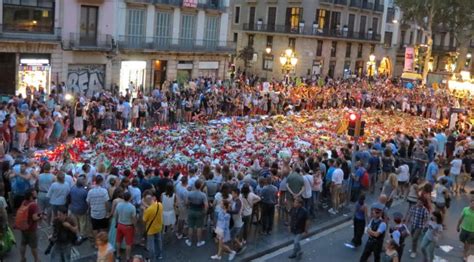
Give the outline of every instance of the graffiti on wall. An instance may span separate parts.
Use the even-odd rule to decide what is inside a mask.
[[[103,90],[105,82],[105,65],[97,64],[70,64],[68,67],[68,74],[67,83],[68,90],[81,95],[91,96],[95,93]]]

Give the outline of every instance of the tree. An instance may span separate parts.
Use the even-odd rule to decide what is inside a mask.
[[[422,76],[423,80],[423,83],[426,83],[427,76],[429,71],[429,62],[431,57],[432,51],[433,39],[432,34],[434,25],[438,25],[441,20],[443,16],[443,11],[447,1],[445,0],[396,0],[396,5],[400,7],[403,12],[404,19],[411,22],[415,22],[425,34],[427,38],[427,48],[424,63]]]
[[[254,48],[251,46],[246,46],[238,52],[237,59],[242,60],[244,63],[244,67],[247,68],[251,67],[251,63],[253,59],[254,53]]]
[[[469,49],[470,41],[474,36],[474,16],[473,12],[474,8],[474,1],[470,0],[447,0],[448,4],[447,12],[443,17],[446,19],[445,24],[450,29],[450,33],[453,34],[457,41],[457,47],[458,57],[455,69],[455,73],[459,73],[463,69],[466,62],[466,57]]]

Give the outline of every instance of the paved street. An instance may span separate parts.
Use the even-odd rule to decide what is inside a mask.
[[[352,221],[349,221],[338,226],[309,238],[302,240],[302,248],[304,253],[300,261],[358,261],[363,250],[363,246],[354,250],[346,247],[344,243],[350,241],[353,235]],[[446,217],[447,221],[447,228],[443,233],[440,245],[448,245],[453,247],[453,250],[447,253],[437,248],[434,254],[450,262],[462,261],[462,246],[458,239],[458,234],[456,231],[456,225],[462,208],[468,205],[469,199],[468,195],[456,196],[449,211],[449,213]],[[254,260],[257,262],[270,261],[274,262],[285,261],[289,261],[288,256],[291,254],[292,246],[288,246],[277,251]],[[414,259],[409,258],[409,251],[411,243],[411,238],[406,239],[406,245],[402,261],[421,261],[421,255]],[[407,209],[407,204],[401,202],[400,205],[394,207],[388,212],[393,213],[397,211],[405,213]]]

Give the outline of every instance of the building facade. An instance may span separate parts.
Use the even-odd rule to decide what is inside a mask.
[[[2,24],[0,34],[0,68],[9,76],[0,78],[1,93],[24,93],[27,85],[49,88],[51,81],[65,83],[69,90],[88,95],[100,90],[108,90],[117,86],[122,93],[128,88],[148,90],[160,85],[166,80],[181,81],[202,76],[225,79],[231,54],[235,53],[235,44],[227,39],[230,30],[228,0],[0,0]]]
[[[25,94],[27,86],[34,86],[49,91],[51,81],[60,80],[61,52],[61,26],[60,11],[62,7],[62,2],[55,0],[0,0],[0,70],[3,74],[0,78],[0,94],[11,94],[18,93]]]
[[[383,57],[383,50],[380,46],[381,39],[380,35],[383,15],[386,10],[383,0],[293,0],[289,1],[273,0],[266,1],[248,0],[235,0],[232,9],[232,18],[233,38],[237,45],[237,52],[251,45],[255,51],[250,68],[243,68],[243,61],[236,60],[236,68],[265,77],[281,77],[289,72],[283,69],[279,58],[286,49],[291,48],[295,53],[298,60],[296,65],[291,69],[291,73],[298,76],[327,75],[338,78],[353,75],[373,74],[374,69],[369,60],[372,57]]]

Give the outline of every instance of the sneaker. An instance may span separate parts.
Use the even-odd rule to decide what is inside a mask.
[[[231,261],[235,258],[236,254],[236,253],[237,252],[233,251],[229,254],[229,256],[228,260]]]
[[[185,242],[187,246],[191,247],[192,246],[192,242],[188,239],[187,238]]]
[[[183,238],[183,234],[180,234],[176,233],[177,240],[178,238],[179,240]]]
[[[329,213],[335,215],[338,213],[332,208],[328,210]]]
[[[216,254],[216,255],[211,256],[211,259],[214,260],[221,260],[221,256],[220,256]]]
[[[205,246],[205,241],[202,241],[198,242],[196,246],[199,247],[203,246],[204,244]]]
[[[292,259],[293,259],[297,257],[297,254],[294,253],[287,258]]]
[[[415,255],[417,254],[413,252],[410,254],[410,258],[415,259],[417,255]]]

